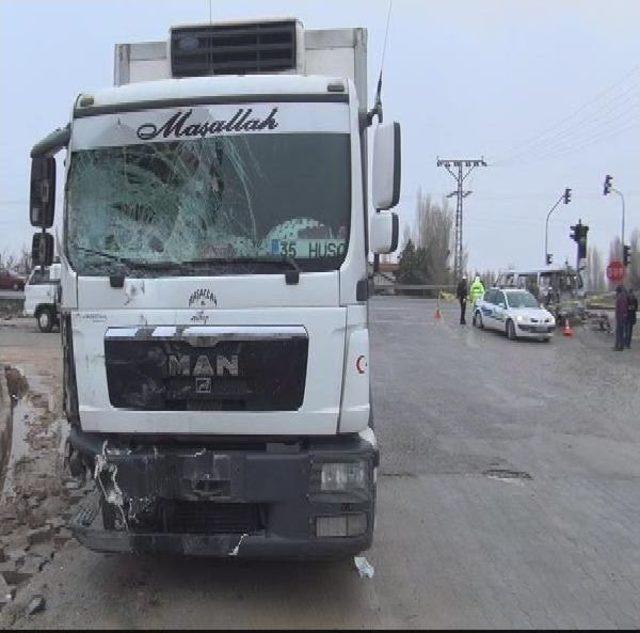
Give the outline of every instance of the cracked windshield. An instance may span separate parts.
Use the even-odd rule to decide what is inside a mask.
[[[80,274],[96,275],[107,274],[117,263],[138,268],[175,269],[181,274],[189,271],[188,261],[199,270],[204,262],[254,265],[292,257],[306,270],[336,269],[343,259],[348,245],[350,192],[349,138],[347,134],[292,133],[210,138],[100,148],[73,152],[67,194],[68,212],[67,243],[70,260]]]

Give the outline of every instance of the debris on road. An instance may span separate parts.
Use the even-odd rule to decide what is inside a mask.
[[[26,615],[30,616],[39,612],[44,611],[46,604],[44,597],[41,595],[35,595],[31,600],[28,605],[26,609]]]
[[[366,557],[362,556],[355,556],[353,560],[355,566],[360,578],[373,578],[375,571],[373,566],[369,562]]]

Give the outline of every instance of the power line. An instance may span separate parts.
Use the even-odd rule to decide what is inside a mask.
[[[542,139],[537,143],[493,164],[511,162],[519,159],[519,158],[528,154],[538,154],[543,152],[547,153],[557,147],[560,147],[569,140],[575,140],[574,137],[580,138],[595,132],[600,132],[604,127],[611,126],[624,117],[637,114],[640,108],[640,91],[638,94],[633,96],[634,100],[629,100],[628,107],[620,108],[619,106],[624,105],[624,101],[617,104],[617,112],[613,111],[611,116],[605,117],[601,116],[600,113],[594,113],[591,117],[577,121],[574,125],[555,135],[548,138]],[[615,110],[611,107],[608,111]]]
[[[502,159],[499,158],[491,163],[503,162],[510,159],[520,152],[527,152],[525,148],[537,145],[549,139],[549,133],[559,128],[565,123],[577,117],[578,115],[605,98],[603,103],[595,107],[600,107],[610,101],[615,105],[623,95],[624,96],[638,87],[632,84],[628,89],[623,90],[621,94],[614,94],[614,91],[621,85],[628,81],[629,77],[637,73],[640,69],[640,65],[636,65],[619,80],[599,93],[593,98],[568,115],[529,138],[513,146]],[[596,112],[592,112],[591,117],[598,113],[596,109]],[[569,127],[580,125],[578,122]]]

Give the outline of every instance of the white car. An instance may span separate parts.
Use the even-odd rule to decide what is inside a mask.
[[[480,328],[492,329],[504,332],[511,341],[520,338],[536,338],[547,342],[552,336],[556,326],[555,318],[550,312],[540,306],[538,302],[530,292],[520,289],[505,289],[493,288],[486,291],[481,299],[476,302],[473,314],[473,324]]]
[[[33,270],[25,286],[25,299],[23,311],[24,316],[35,317],[39,328],[43,332],[50,332],[52,328],[59,320],[58,310],[60,282],[61,264],[54,263],[43,271],[38,267]]]

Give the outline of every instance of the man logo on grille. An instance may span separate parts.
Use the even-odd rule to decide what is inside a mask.
[[[199,394],[211,393],[212,387],[212,379],[209,377],[195,377],[195,392]]]
[[[239,362],[238,355],[234,354],[229,358],[222,355],[216,355],[214,365],[206,354],[202,354],[198,355],[192,368],[191,357],[187,354],[169,354],[167,360],[167,372],[170,377],[180,376],[209,377],[214,376],[221,377],[225,375],[235,376],[239,376]]]

